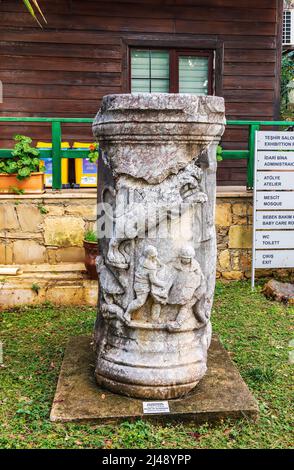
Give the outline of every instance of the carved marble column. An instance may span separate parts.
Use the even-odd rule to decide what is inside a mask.
[[[97,358],[95,376],[99,384],[115,392],[135,397],[162,399],[182,396],[196,386],[206,371],[207,352],[211,336],[210,316],[215,283],[216,241],[214,222],[215,200],[216,147],[225,127],[224,100],[219,97],[172,94],[145,94],[106,95],[94,122],[93,130],[102,150],[98,168],[98,223],[100,236],[106,232],[106,237],[99,240],[100,252],[97,262],[99,281],[99,305],[94,338]]]

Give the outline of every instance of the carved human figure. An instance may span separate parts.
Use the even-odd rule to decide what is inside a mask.
[[[135,272],[134,286],[134,290],[136,297],[129,305],[125,313],[125,320],[130,322],[132,313],[134,312],[143,306],[147,300],[149,293],[152,296],[154,301],[151,310],[151,316],[153,320],[158,319],[160,312],[160,304],[166,303],[167,297],[167,293],[165,289],[166,283],[158,278],[158,271],[162,264],[158,258],[158,253],[156,248],[149,244],[144,250],[142,256],[139,261],[138,267]],[[156,291],[153,291],[155,287]],[[158,291],[159,287],[161,291]]]
[[[104,263],[102,256],[96,256],[96,267],[98,275],[99,275],[101,291],[101,312],[104,318],[110,319],[116,317],[122,319],[123,315],[123,310],[120,306],[116,304],[114,300],[115,296],[121,295],[124,293],[124,289],[122,285],[116,277]]]
[[[178,259],[175,265],[176,275],[168,296],[168,303],[172,305],[174,304],[179,306],[179,310],[176,318],[174,322],[169,323],[168,329],[172,330],[179,329],[189,317],[191,314],[191,310],[193,306],[200,297],[205,280],[202,271],[198,262],[195,258],[195,251],[193,247],[188,244],[180,249]]]

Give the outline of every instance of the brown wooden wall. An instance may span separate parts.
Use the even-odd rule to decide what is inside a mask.
[[[222,62],[217,64],[216,77],[219,84],[219,92],[226,98],[227,119],[263,119],[270,120],[278,117],[279,104],[280,36],[282,1],[276,0],[112,0],[105,1],[75,0],[54,0],[40,1],[48,21],[48,26],[41,31],[19,0],[2,0],[0,6],[0,79],[3,83],[4,101],[0,106],[0,116],[42,116],[93,117],[98,110],[101,97],[105,94],[127,92],[126,53],[128,39],[133,44],[142,39],[160,45],[162,41],[198,41],[205,43],[212,41],[223,51]],[[37,139],[49,139],[49,126],[31,125],[0,125],[0,147],[11,147],[10,137],[16,132],[30,135]],[[239,185],[245,182],[245,161],[220,163],[218,174],[219,181],[223,184]],[[224,147],[228,149],[246,149],[247,130],[227,130],[224,140]],[[88,128],[67,126],[63,137],[70,141],[92,137]]]

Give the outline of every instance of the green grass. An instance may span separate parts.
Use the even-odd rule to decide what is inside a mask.
[[[221,339],[259,403],[260,417],[257,423],[240,420],[236,423],[225,421],[216,426],[185,424],[159,426],[140,421],[133,423],[125,422],[119,425],[53,424],[48,420],[64,349],[70,336],[91,333],[95,316],[94,308],[59,308],[48,305],[23,308],[0,313],[1,334],[0,338],[3,342],[4,364],[0,369],[0,448],[290,448],[292,439],[290,423],[291,417],[290,388],[292,367],[289,361],[289,344],[291,337],[290,315],[294,313],[292,308],[265,299],[259,291],[252,293],[248,282],[217,284],[213,316],[214,331],[219,333]]]

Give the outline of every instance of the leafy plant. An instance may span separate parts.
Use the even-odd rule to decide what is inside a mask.
[[[288,112],[287,107],[288,109],[288,85],[290,81],[294,80],[294,50],[285,54],[282,58],[281,77],[281,113],[284,118],[287,119]]]
[[[247,371],[246,370],[246,375],[250,378],[255,382],[271,382],[274,380],[275,376],[275,371],[270,368],[266,368],[257,367],[253,368],[252,368]]]
[[[31,287],[32,291],[36,293],[38,296],[38,294],[40,290],[40,286],[37,284],[33,283]]]
[[[14,186],[9,186],[9,192],[15,194],[22,195],[26,192],[25,191],[24,189],[20,189]]]
[[[92,143],[89,147],[90,153],[89,151],[88,157],[90,162],[92,163],[96,163],[98,159],[99,155],[98,149],[99,147],[98,143]]]
[[[37,207],[39,210],[40,214],[45,215],[48,213],[48,209],[41,203],[40,202],[37,206]]]
[[[223,160],[222,153],[223,149],[221,145],[218,145],[217,148],[217,153],[216,157],[217,161],[221,161]]]
[[[88,230],[85,234],[84,240],[90,242],[96,243],[98,241],[97,234],[92,230]]]
[[[20,135],[16,135],[14,139],[16,143],[11,153],[12,158],[6,158],[0,159],[0,173],[12,174],[16,174],[17,180],[22,180],[30,176],[32,172],[37,172],[42,169],[43,169],[43,165],[39,158],[40,154],[39,150],[31,146],[32,140],[31,138],[26,136]]]
[[[47,23],[47,21],[39,5],[37,0],[22,0],[27,9],[32,16],[37,22],[42,29],[42,25],[36,15],[36,11],[40,14],[44,22]]]

